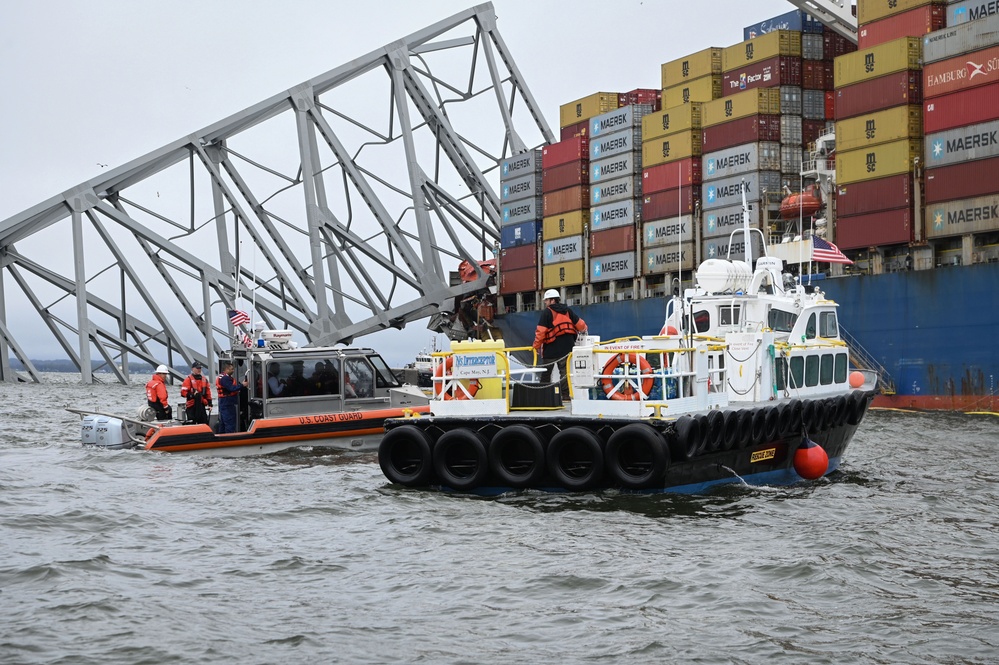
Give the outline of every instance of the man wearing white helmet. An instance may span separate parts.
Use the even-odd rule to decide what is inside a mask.
[[[541,355],[545,369],[542,379],[546,383],[550,381],[553,364],[558,365],[560,380],[560,397],[564,399],[568,394],[567,357],[571,352],[578,334],[588,332],[585,322],[560,301],[560,293],[554,289],[549,289],[542,295],[545,306],[536,329],[536,334],[533,346]]]
[[[172,419],[172,411],[165,382],[169,370],[166,366],[161,364],[156,368],[152,378],[146,385],[147,405],[155,410],[157,420],[168,420]]]

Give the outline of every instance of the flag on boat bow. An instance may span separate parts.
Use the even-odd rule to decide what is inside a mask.
[[[854,262],[846,257],[839,249],[836,245],[812,234],[812,260],[818,262],[853,264]]]

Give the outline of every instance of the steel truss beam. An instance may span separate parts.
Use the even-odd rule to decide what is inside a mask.
[[[555,139],[496,27],[494,8],[488,3],[471,8],[290,89],[0,222],[0,380],[25,379],[10,368],[11,353],[23,364],[31,381],[42,378],[27,356],[26,341],[43,332],[78,367],[85,382],[93,380],[91,356],[126,383],[130,358],[156,364],[200,360],[212,366],[219,352],[244,333],[228,325],[229,309],[246,309],[266,327],[291,327],[313,344],[345,342],[387,328],[397,328],[432,315],[458,297],[483,289],[488,278],[480,269],[477,281],[453,285],[450,275],[460,261],[491,257],[498,243],[501,215],[498,164],[504,158]]]

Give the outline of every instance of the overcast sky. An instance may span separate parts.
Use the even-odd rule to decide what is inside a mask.
[[[2,158],[0,162],[0,221],[96,176],[103,169],[121,165],[317,75],[473,5],[459,0],[375,0],[370,2],[226,0],[143,2],[135,0],[24,0],[5,3],[0,28],[0,69]],[[559,2],[540,0],[494,0],[498,28],[554,132],[558,133],[558,105],[597,91],[626,91],[638,87],[657,88],[660,84],[660,64],[710,46],[726,46],[742,41],[742,27],[794,9],[786,0],[578,0]],[[423,346],[430,334],[413,325]]]

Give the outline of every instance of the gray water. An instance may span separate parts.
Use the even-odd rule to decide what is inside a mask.
[[[0,386],[0,663],[525,663],[999,663],[999,417],[873,412],[865,420],[838,473],[818,482],[787,488],[728,487],[703,496],[555,495],[527,492],[486,499],[393,488],[387,483],[372,455],[295,453],[262,458],[206,459],[140,452],[85,450],[78,443],[79,418],[61,410],[66,406],[132,411],[143,396],[139,387],[80,385],[70,375],[47,375],[59,383]]]

